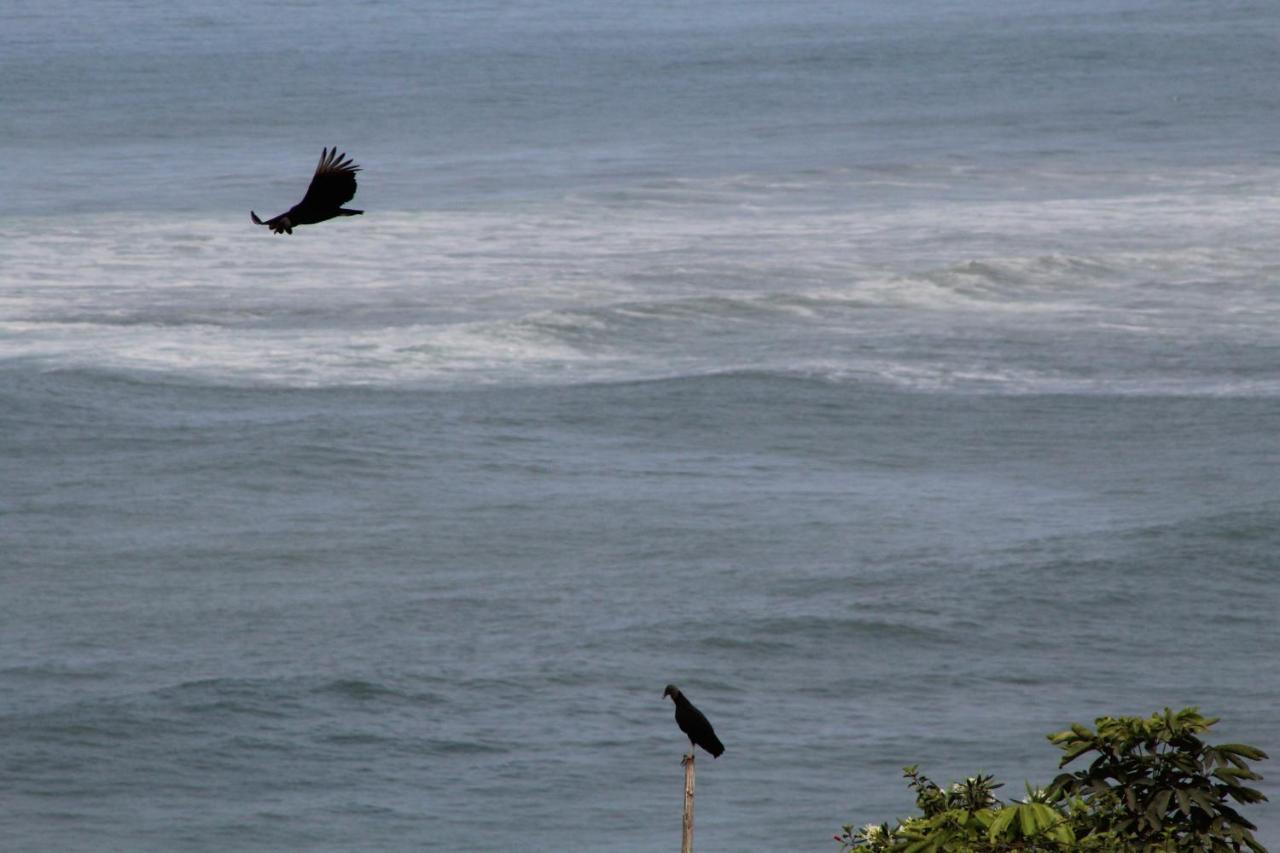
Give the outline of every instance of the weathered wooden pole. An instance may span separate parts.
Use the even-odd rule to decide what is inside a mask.
[[[695,762],[692,748],[689,754],[683,757],[682,762],[685,769],[682,835],[681,853],[692,853],[694,817]]]

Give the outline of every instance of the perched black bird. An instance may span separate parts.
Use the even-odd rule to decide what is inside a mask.
[[[353,198],[357,188],[355,173],[362,170],[348,159],[346,153],[338,154],[336,148],[332,149],[325,148],[308,189],[302,201],[285,213],[264,222],[251,210],[251,218],[254,223],[268,226],[274,233],[292,233],[293,228],[300,225],[317,223],[339,216],[350,216],[362,214],[363,210],[347,209],[340,206]]]
[[[667,685],[664,691],[663,698],[670,696],[675,704],[675,719],[679,727],[689,738],[691,745],[689,756],[693,756],[693,746],[699,746],[716,758],[722,754],[725,748],[716,735],[713,728],[705,716],[694,706],[689,701],[675,685]]]

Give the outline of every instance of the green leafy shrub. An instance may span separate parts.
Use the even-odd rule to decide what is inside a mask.
[[[1060,774],[1046,790],[1028,787],[1025,799],[1005,803],[994,794],[1002,785],[989,776],[977,775],[944,790],[911,766],[903,770],[920,814],[890,824],[846,825],[837,840],[845,851],[873,853],[1002,853],[1008,851],[1119,853],[1130,851],[1161,853],[1210,853],[1245,850],[1267,853],[1252,833],[1257,828],[1238,813],[1237,806],[1265,801],[1265,795],[1246,784],[1262,779],[1247,763],[1268,758],[1260,749],[1242,744],[1207,745],[1200,737],[1217,722],[1190,708],[1142,717],[1101,717],[1093,730],[1078,723],[1047,738],[1063,751],[1059,768],[1094,754],[1088,768]]]

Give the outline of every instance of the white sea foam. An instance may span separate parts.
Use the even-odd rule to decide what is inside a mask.
[[[598,382],[751,370],[810,372],[923,388],[1124,393],[1274,393],[1260,349],[1275,344],[1280,310],[1273,283],[1280,260],[1270,235],[1280,228],[1280,204],[1260,193],[1130,194],[1086,198],[946,200],[880,209],[852,204],[803,206],[804,186],[755,184],[740,176],[706,186],[683,180],[647,190],[665,203],[581,196],[502,212],[385,213],[301,230],[291,238],[271,237],[244,222],[208,219],[155,222],[140,216],[86,216],[0,221],[0,359],[20,359],[47,367],[138,371],[209,382],[298,385]]]

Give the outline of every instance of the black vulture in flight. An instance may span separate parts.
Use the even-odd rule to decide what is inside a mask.
[[[353,198],[357,188],[355,173],[361,170],[344,153],[338,154],[336,148],[323,150],[319,163],[304,198],[287,212],[264,222],[251,210],[251,218],[254,223],[267,226],[274,232],[292,234],[292,229],[300,225],[317,223],[339,216],[350,216],[362,214],[363,210],[347,209],[340,206]]]
[[[716,735],[714,730],[707,718],[694,706],[689,701],[675,685],[667,685],[664,691],[663,698],[670,696],[675,704],[675,719],[679,727],[689,738],[691,745],[689,756],[693,756],[693,746],[699,746],[716,758],[722,754],[725,748]]]

